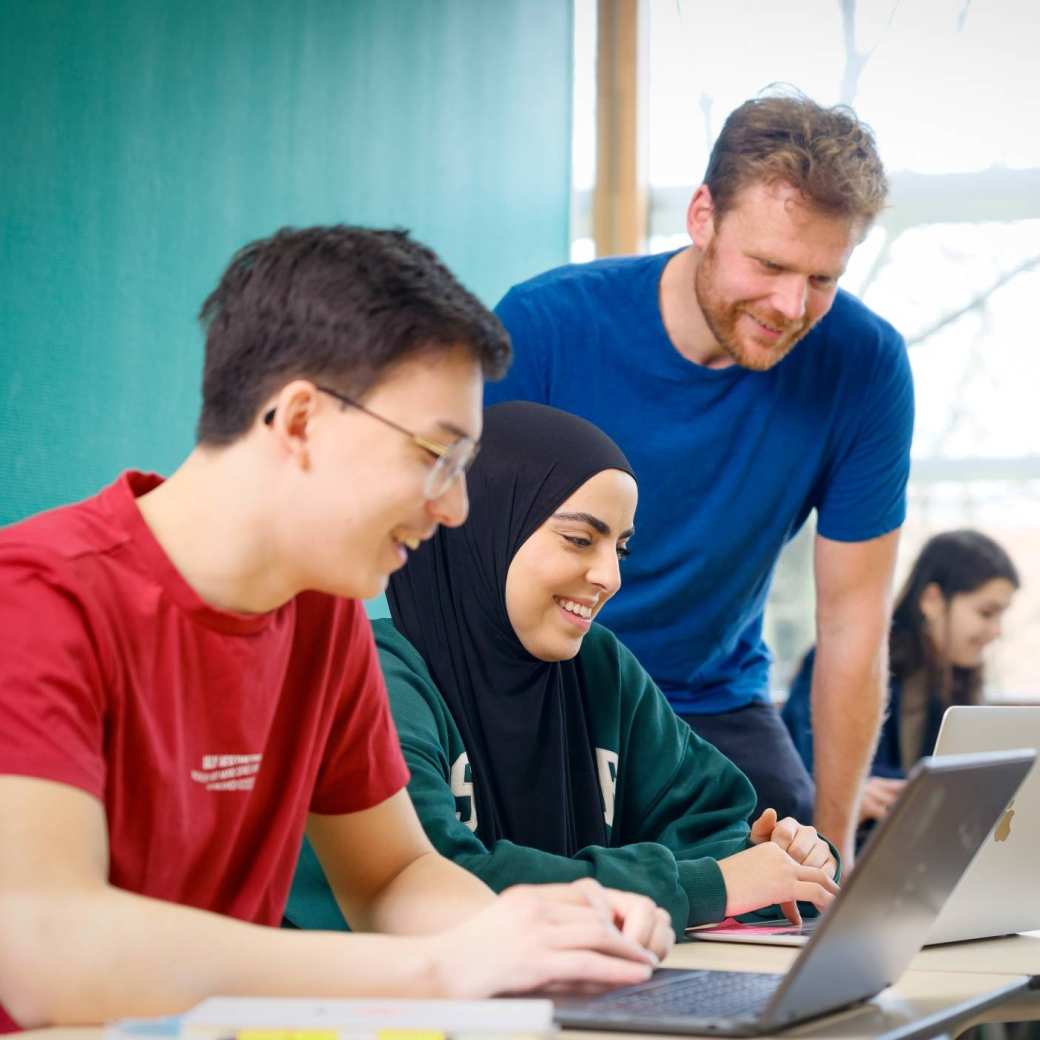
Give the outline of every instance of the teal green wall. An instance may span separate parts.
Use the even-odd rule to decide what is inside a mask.
[[[169,472],[191,448],[201,366],[201,340],[194,315],[235,248],[280,226],[339,221],[409,227],[490,304],[515,280],[566,260],[568,244],[571,30],[570,0],[64,0],[0,0],[0,524],[91,493],[128,466]]]

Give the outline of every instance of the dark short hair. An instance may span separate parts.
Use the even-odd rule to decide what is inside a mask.
[[[977,699],[982,687],[982,667],[953,669],[933,652],[920,602],[924,589],[933,584],[937,586],[947,604],[958,594],[973,592],[993,579],[1006,579],[1016,590],[1020,584],[1019,574],[1007,552],[989,536],[972,529],[960,529],[940,533],[928,540],[918,556],[897,598],[893,614],[890,642],[890,668],[897,677],[904,678],[923,668],[928,672],[930,688],[947,702],[970,703]]]
[[[201,412],[197,428],[197,442],[211,446],[227,445],[249,429],[268,396],[293,378],[321,379],[352,396],[360,396],[373,387],[393,366],[412,357],[459,347],[470,352],[488,379],[500,378],[512,358],[509,337],[496,317],[450,273],[432,250],[410,238],[408,232],[338,225],[280,230],[270,238],[250,242],[235,255],[216,288],[203,303],[199,316],[206,335]]]
[[[712,196],[717,218],[733,206],[736,195],[750,183],[787,183],[799,190],[810,204],[828,214],[858,218],[869,225],[883,208],[889,187],[872,132],[848,106],[823,107],[797,90],[773,86],[759,96],[743,103],[728,116],[711,152],[704,180]]]

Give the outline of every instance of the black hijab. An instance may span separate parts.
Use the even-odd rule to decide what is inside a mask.
[[[624,454],[604,433],[586,420],[544,405],[512,401],[486,409],[481,452],[469,476],[470,516],[461,528],[440,528],[389,581],[388,600],[395,625],[421,654],[460,731],[473,773],[478,836],[489,848],[499,839],[567,856],[590,844],[606,844],[607,836],[594,752],[586,717],[586,690],[579,661],[543,662],[527,652],[515,634],[505,608],[505,586],[508,567],[521,545],[589,478],[609,468],[633,474]]]

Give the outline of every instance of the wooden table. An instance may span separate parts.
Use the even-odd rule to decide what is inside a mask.
[[[1035,977],[1040,977],[1040,932],[999,939],[946,945],[921,951],[898,983],[865,1005],[785,1031],[782,1037],[823,1037],[839,1040],[909,1040],[945,1034],[954,1036],[973,1025],[986,1021],[1040,1020],[1040,989],[1029,989]],[[708,942],[678,944],[666,962],[667,967],[776,972],[785,972],[798,954],[799,948]],[[55,1028],[21,1033],[23,1040],[99,1040],[103,1031],[97,1028]],[[617,1040],[621,1034],[566,1031],[559,1035],[576,1040]],[[637,1039],[652,1034],[624,1034]]]

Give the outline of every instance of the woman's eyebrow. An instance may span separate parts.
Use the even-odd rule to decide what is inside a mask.
[[[602,535],[607,536],[611,535],[611,529],[608,524],[591,514],[582,512],[569,513],[564,511],[553,514],[553,519],[566,521],[586,523]],[[619,541],[631,538],[634,533],[634,525],[619,535]]]
[[[553,514],[553,518],[559,520],[586,523],[602,535],[609,536],[611,532],[609,525],[602,520],[588,513],[580,512],[558,512]]]

